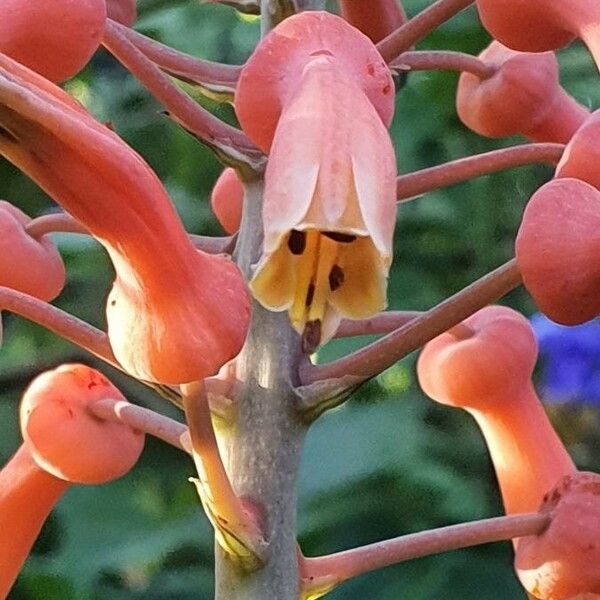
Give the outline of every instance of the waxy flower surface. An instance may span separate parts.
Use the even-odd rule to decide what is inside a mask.
[[[373,95],[373,78],[381,81],[379,96],[384,99],[392,88],[391,79],[367,61],[364,72],[351,64],[361,52],[377,54],[371,43],[363,34],[330,15],[321,18],[310,15],[305,21],[326,31],[331,28],[357,40],[361,46],[328,49],[325,34],[320,48],[317,41],[298,69],[292,92],[285,96],[273,136],[266,173],[263,211],[264,233],[263,253],[250,286],[258,301],[271,310],[289,312],[291,324],[303,337],[304,351],[310,352],[332,337],[341,318],[364,319],[386,308],[387,277],[393,254],[392,246],[396,207],[395,194],[396,163],[393,147],[381,115],[391,116],[391,109],[384,104],[376,108],[367,90]],[[302,15],[295,18],[297,28]],[[344,53],[354,54],[351,61]],[[363,86],[361,76],[368,80]]]

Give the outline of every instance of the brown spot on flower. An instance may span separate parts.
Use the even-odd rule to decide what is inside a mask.
[[[332,292],[336,291],[344,282],[344,273],[340,266],[334,265],[330,272],[329,277],[329,287]]]
[[[313,353],[318,347],[320,343],[322,325],[320,320],[313,320],[306,323],[302,336],[302,351],[308,354]]]
[[[307,290],[307,293],[305,302],[305,306],[308,307],[312,304],[314,297],[315,289],[315,285],[312,283],[310,283]]]
[[[339,232],[327,231],[322,233],[323,235],[337,242],[342,243],[350,243],[357,239],[355,235],[352,235]]]
[[[294,230],[292,230],[289,236],[288,241],[288,247],[291,253],[295,255],[301,255],[304,251],[306,247],[306,236],[305,232]]]

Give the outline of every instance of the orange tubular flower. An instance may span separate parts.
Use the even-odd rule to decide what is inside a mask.
[[[239,352],[245,339],[249,318],[249,303],[242,278],[236,266],[224,257],[206,255],[193,247],[161,183],[145,162],[111,131],[94,120],[66,94],[39,82],[39,78],[9,59],[0,57],[0,153],[24,171],[102,243],[109,253],[116,271],[116,279],[107,304],[108,333],[115,356],[127,371],[141,379],[176,384],[194,381],[212,374]]]
[[[506,307],[490,306],[476,313],[463,322],[463,330],[446,332],[428,343],[420,355],[417,366],[419,382],[424,392],[439,403],[462,408],[473,415],[481,429],[493,461],[507,514],[536,511],[546,493],[563,477],[575,473],[575,466],[551,425],[534,390],[531,377],[537,356],[537,349],[531,328],[523,316]]]
[[[483,80],[471,73],[463,73],[459,80],[456,98],[457,112],[462,122],[468,127],[481,135],[494,138],[521,135],[533,141],[567,143],[589,114],[585,108],[580,105],[560,87],[559,80],[558,63],[553,53],[522,53],[507,48],[495,41],[478,56],[483,61],[497,70],[492,76]]]
[[[555,179],[542,186],[532,197],[527,205],[515,243],[516,256],[525,286],[542,312],[555,321],[565,325],[577,325],[600,315],[600,272],[597,259],[600,248],[600,174],[598,168],[600,157],[600,110],[590,115],[573,136],[566,148],[556,170]]]
[[[600,596],[600,546],[598,542],[600,535],[600,475],[588,472],[578,472],[564,477],[558,485],[545,496],[540,512],[551,515],[551,522],[547,529],[538,535],[521,538],[516,551],[515,565],[521,584],[538,600],[597,600]]]
[[[59,295],[65,285],[65,270],[61,257],[47,236],[43,236],[38,240],[32,237],[26,232],[25,227],[31,219],[17,208],[5,201],[0,201],[0,285],[17,290],[46,301],[51,301]]]
[[[221,225],[226,232],[231,235],[238,231],[240,227],[242,216],[244,197],[244,188],[237,175],[235,169],[231,168],[226,168],[221,174],[217,180],[211,194],[211,207],[214,214]]]
[[[96,402],[106,399],[125,400],[119,391],[97,371],[82,365],[64,365],[37,377],[24,394],[21,409],[21,426],[25,442],[0,472],[0,598],[6,597],[44,522],[55,505],[73,483],[94,485],[114,480],[126,474],[136,463],[143,449],[145,435],[123,424],[101,420],[89,412],[89,407]]]
[[[2,0],[0,24],[0,52],[8,55],[54,82],[61,82],[74,76],[85,66],[99,46],[106,18],[106,5],[104,0]]]
[[[587,45],[597,64],[600,69],[600,3],[595,0],[477,0],[477,7],[483,25],[492,36],[507,46],[519,51],[538,52],[558,49],[571,43],[574,39],[579,38]]]
[[[563,178],[550,181],[538,189],[527,204],[515,243],[515,253],[524,284],[540,310],[551,319],[563,325],[578,325],[600,315],[600,267],[598,259],[600,251],[600,191],[579,179]]]
[[[356,27],[368,36],[373,42],[377,43],[402,25],[406,22],[406,15],[402,6],[399,0],[371,0],[367,2],[363,0],[339,0],[339,4],[342,16],[352,25]]]
[[[245,133],[264,150],[270,152],[265,179],[263,218],[265,235],[263,253],[250,286],[257,300],[270,310],[288,310],[293,327],[303,335],[303,350],[310,352],[333,335],[341,317],[360,320],[381,311],[386,306],[386,280],[392,258],[392,246],[395,217],[395,154],[386,129],[393,115],[393,85],[390,73],[371,41],[341,19],[330,14],[310,12],[287,19],[265,39],[243,69],[236,94],[236,110]]]

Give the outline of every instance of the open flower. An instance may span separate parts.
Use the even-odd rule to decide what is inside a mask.
[[[386,127],[391,119],[393,108],[391,75],[371,41],[341,19],[325,13],[309,13],[287,19],[266,38],[244,68],[236,95],[236,109],[245,132],[262,148],[270,152],[265,181],[263,212],[264,241],[263,254],[250,284],[255,298],[268,309],[277,311],[288,310],[292,326],[303,335],[303,349],[309,353],[332,336],[341,317],[360,320],[381,311],[386,306],[386,281],[392,257],[392,244],[395,219],[395,155]],[[271,91],[275,100],[261,101]],[[250,119],[251,110],[257,109],[255,120]]]
[[[264,253],[251,284],[251,289],[258,300],[270,310],[288,310],[293,328],[304,333],[305,351],[311,351],[333,334],[341,316],[353,319],[367,318],[386,306],[386,279],[392,258],[392,242],[395,217],[395,161],[393,148],[383,123],[359,86],[325,56],[307,64],[295,94],[285,108],[277,127],[267,168],[263,215],[265,232]]]

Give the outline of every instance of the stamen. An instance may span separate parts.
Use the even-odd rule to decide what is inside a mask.
[[[305,306],[308,307],[312,304],[314,298],[315,288],[315,284],[311,282],[308,287],[305,303]]]
[[[306,323],[302,336],[302,349],[304,353],[311,354],[318,348],[321,338],[321,320],[313,320]]]
[[[293,303],[289,313],[293,326],[301,331],[307,318],[307,308],[306,301],[309,295],[309,286],[314,283],[314,277],[317,267],[317,263],[319,252],[319,233],[310,230],[308,233],[298,232],[304,236],[305,247],[303,253],[298,256],[297,263],[297,267],[296,288]]]
[[[302,255],[306,248],[306,233],[302,231],[292,230],[289,236],[288,241],[288,247],[291,253],[295,255]]]
[[[338,264],[334,265],[329,274],[329,287],[332,292],[336,291],[344,282],[344,273],[341,267]]]
[[[355,241],[357,236],[351,234],[347,234],[339,232],[329,231],[323,231],[322,234],[327,237],[337,242],[346,244]]]

